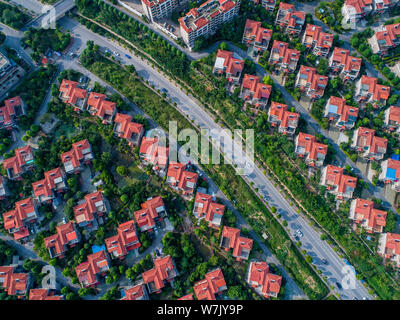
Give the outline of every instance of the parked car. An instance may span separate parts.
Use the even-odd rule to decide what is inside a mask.
[[[342,285],[338,282],[336,282],[336,287],[337,285],[338,289],[342,289]]]
[[[124,55],[129,59],[131,59],[131,56],[127,54]]]
[[[328,263],[329,262],[325,259],[323,259],[321,260],[323,264],[327,265]]]

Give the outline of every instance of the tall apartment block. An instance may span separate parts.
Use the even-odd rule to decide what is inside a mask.
[[[150,21],[154,21],[159,20],[163,18],[169,17],[173,11],[179,10],[183,10],[187,8],[189,0],[141,0],[142,4],[145,14]]]

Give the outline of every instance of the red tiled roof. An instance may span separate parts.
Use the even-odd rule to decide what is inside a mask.
[[[142,284],[138,284],[140,285],[136,285],[129,288],[124,289],[125,295],[125,297],[120,300],[138,300],[144,297],[145,296],[145,292]]]
[[[198,300],[216,300],[215,295],[225,290],[226,290],[226,284],[222,270],[219,268],[210,272],[205,275],[205,279],[199,281],[193,286],[193,290]]]
[[[112,116],[114,113],[116,109],[116,103],[106,100],[106,95],[98,93],[92,92],[91,92],[88,99],[87,104],[89,108],[90,106],[90,111],[94,113],[94,115],[95,115],[102,118],[107,114],[107,115]]]
[[[131,139],[133,134],[141,135],[144,130],[143,125],[138,123],[132,122],[132,117],[128,115],[119,113],[117,113],[114,122],[120,124],[119,135],[119,137],[126,139]]]
[[[80,162],[85,158],[85,154],[83,152],[88,149],[91,150],[91,148],[90,144],[87,139],[83,139],[85,140],[82,140],[72,144],[72,148],[70,151],[66,152],[61,155],[61,160],[63,164],[70,162],[71,162],[72,165],[74,169],[79,167],[80,166]]]
[[[158,139],[156,138],[150,138],[144,137],[142,140],[139,152],[140,152],[140,154],[146,155],[147,161],[154,165],[162,166],[163,167],[167,165],[169,154],[169,148],[167,147],[159,146],[158,143]]]
[[[269,99],[270,95],[272,91],[272,86],[259,82],[260,78],[257,76],[250,75],[245,73],[244,78],[242,83],[242,87],[249,90],[253,95],[253,98],[258,99],[264,98],[265,99]]]
[[[349,116],[354,116],[352,117],[357,118],[358,116],[359,109],[355,107],[347,105],[346,104],[346,100],[342,98],[331,96],[328,102],[328,104],[332,105],[337,106],[337,109],[336,114],[340,116],[340,120],[346,122],[349,120]]]
[[[225,206],[221,204],[216,203],[212,201],[212,196],[198,192],[197,193],[195,199],[195,212],[199,218],[200,218],[204,217],[206,221],[212,223],[215,214],[217,214],[221,216],[223,216],[225,210]]]
[[[400,255],[400,236],[399,234],[391,233],[386,233],[386,238],[385,249],[390,249],[388,250],[392,252],[392,254],[399,255]]]
[[[329,33],[326,33],[322,31],[322,27],[313,25],[311,24],[307,24],[305,33],[306,37],[311,37],[312,41],[314,42],[316,47],[326,48],[330,48],[332,47],[334,35]]]
[[[363,127],[359,127],[356,132],[357,136],[356,146],[360,148],[368,147],[370,148],[370,152],[375,153],[379,152],[380,151],[385,154],[387,147],[387,143],[388,143],[387,139],[375,136],[375,130]]]
[[[15,149],[15,156],[11,157],[7,159],[4,159],[3,164],[5,170],[12,169],[14,175],[19,175],[23,170],[23,166],[27,164],[27,161],[33,161],[34,157],[33,156],[33,151],[31,147],[32,146],[26,146],[21,148]]]
[[[237,72],[242,72],[244,67],[244,60],[234,58],[233,56],[233,52],[218,49],[216,57],[219,58],[223,58],[224,60],[224,65],[226,74],[227,73],[233,74]]]
[[[342,168],[331,165],[327,165],[326,176],[326,180],[327,184],[337,186],[338,188],[338,192],[342,193],[346,193],[346,188],[349,187],[355,189],[356,187],[357,182],[357,178],[345,175],[344,173],[344,169]]]
[[[164,207],[164,203],[161,197],[157,196],[141,204],[142,209],[139,210],[134,212],[134,215],[136,222],[140,228],[146,226],[149,228],[153,228],[155,225],[155,221],[159,216],[158,211],[157,213],[157,208]]]
[[[305,76],[307,80],[306,80],[310,90],[313,90],[313,97],[317,95],[319,96],[323,96],[325,87],[327,86],[328,82],[328,77],[326,76],[321,75],[317,74],[317,72],[316,68],[301,65],[300,70],[299,72],[300,76]]]
[[[378,101],[382,99],[386,101],[389,97],[390,93],[390,88],[389,86],[379,85],[378,83],[378,79],[373,77],[370,77],[363,75],[361,79],[361,85],[366,86],[368,86],[368,91],[372,96],[373,101]]]
[[[46,248],[54,248],[55,250],[56,255],[60,255],[66,251],[65,247],[69,242],[74,240],[78,238],[75,228],[72,222],[67,222],[67,223],[57,226],[56,230],[57,230],[56,234],[55,234],[44,239],[44,241]]]
[[[15,209],[11,211],[4,213],[3,215],[4,229],[8,230],[16,228],[17,229],[23,228],[23,232],[21,235],[29,236],[29,231],[24,227],[24,223],[30,213],[36,212],[34,201],[31,197],[26,199],[22,200],[15,203]]]
[[[75,219],[78,224],[84,222],[89,222],[94,220],[94,214],[98,213],[98,207],[100,206],[104,206],[104,199],[103,195],[101,191],[97,191],[92,193],[85,196],[84,198],[84,202],[78,205],[73,208]],[[98,204],[98,206],[95,205]]]
[[[291,60],[298,61],[300,57],[300,51],[292,49],[289,49],[289,44],[281,41],[274,40],[271,51],[271,55],[275,53],[278,53],[279,57],[279,59],[282,59],[282,63],[284,63],[289,64]]]
[[[387,212],[373,208],[373,202],[368,200],[357,198],[355,208],[355,219],[361,221],[365,219],[367,222],[368,226],[374,229],[378,227],[385,227],[386,223]]]
[[[296,140],[297,144],[297,146],[303,147],[308,155],[308,158],[312,160],[317,160],[318,158],[318,154],[322,154],[322,155],[326,156],[328,150],[328,146],[324,144],[320,143],[317,142],[315,136],[301,132],[300,132]]]
[[[288,128],[289,124],[289,121],[294,122],[296,123],[296,127],[300,116],[298,113],[288,111],[287,109],[287,105],[275,102],[271,102],[271,105],[269,110],[269,114],[277,117],[277,120],[280,121],[280,126],[284,128]]]
[[[122,224],[121,223],[117,229],[117,235],[105,239],[105,243],[109,253],[115,252],[117,256],[122,256],[126,255],[129,251],[140,247],[140,243],[136,231],[135,224],[134,220],[130,220]]]
[[[164,287],[164,280],[175,277],[177,273],[171,256],[168,255],[162,258],[157,258],[154,262],[154,267],[151,269],[142,273],[142,277],[145,284],[148,284],[154,281],[154,285],[157,291]]]
[[[53,295],[49,295],[49,290],[47,289],[31,289],[29,292],[29,300],[62,300],[63,297],[61,296]]]
[[[392,121],[397,122],[395,123],[400,124],[400,107],[395,106],[391,106],[389,109],[389,120]]]
[[[250,266],[249,275],[249,280],[250,284],[255,285],[260,287],[261,291],[265,296],[269,296],[272,293],[277,294],[279,293],[282,281],[282,277],[274,274],[270,273],[268,265],[266,262],[251,262]]]
[[[229,239],[229,248],[233,248],[233,256],[236,257],[240,257],[242,253],[243,248],[244,249],[250,252],[252,248],[253,242],[253,240],[251,239],[240,236],[240,229],[224,226],[222,234],[222,237],[225,238]]]
[[[193,295],[194,294],[189,294],[184,296],[183,296],[177,300],[194,300]]]
[[[260,43],[265,39],[268,43],[272,37],[272,31],[273,30],[264,28],[261,26],[261,22],[248,19],[246,20],[245,29],[245,37],[252,38],[255,42]]]
[[[350,56],[350,50],[340,48],[335,46],[332,57],[332,61],[342,66],[344,71],[349,72],[353,70],[358,71],[356,72],[360,71],[362,60],[361,58],[357,58],[352,56]]]

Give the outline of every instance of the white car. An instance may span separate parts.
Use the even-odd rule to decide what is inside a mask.
[[[114,51],[114,53],[116,56],[120,56],[120,54],[118,52]]]

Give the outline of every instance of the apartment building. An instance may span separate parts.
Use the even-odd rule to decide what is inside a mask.
[[[320,185],[326,186],[328,192],[334,194],[337,199],[341,200],[346,199],[350,199],[353,197],[353,193],[356,187],[357,182],[357,178],[350,176],[344,174],[344,169],[342,168],[331,165],[328,165],[322,169]]]
[[[354,131],[353,136],[351,147],[361,153],[364,158],[377,161],[382,160],[387,150],[387,143],[388,143],[387,139],[375,136],[375,130],[363,127],[360,127]]]
[[[391,184],[393,190],[399,193],[400,189],[400,161],[389,158],[381,163],[381,172],[379,176],[379,180],[384,182],[386,184]]]
[[[319,167],[323,165],[326,156],[328,151],[328,146],[324,144],[317,142],[316,137],[312,135],[300,132],[295,139],[295,153],[300,157],[304,158],[307,164],[311,166],[315,166]]]
[[[142,6],[144,12],[147,17],[151,22],[170,17],[173,11],[184,11],[188,6],[188,0],[141,0]]]
[[[300,58],[300,51],[293,49],[289,49],[289,44],[281,41],[274,40],[271,50],[271,53],[269,59],[269,63],[275,65],[281,70],[285,72],[293,72],[296,70],[297,64]]]
[[[260,82],[260,77],[252,75],[245,74],[243,79],[240,93],[240,97],[245,101],[245,105],[249,104],[253,106],[258,109],[265,109],[269,100],[272,90],[272,86]]]
[[[386,102],[390,95],[390,90],[391,90],[390,86],[386,86],[378,84],[378,79],[374,77],[369,77],[364,75],[357,81],[355,91],[355,97],[354,95],[355,100],[361,103],[372,103],[376,109],[385,106]]]
[[[400,132],[400,107],[396,106],[391,106],[391,107],[385,110],[385,114],[384,121],[385,124],[387,129],[393,132]]]
[[[242,42],[244,44],[248,47],[248,53],[257,59],[261,55],[267,50],[271,39],[273,31],[270,29],[263,28],[261,22],[248,19],[247,18],[246,22],[243,35]]]
[[[386,224],[387,212],[380,210],[374,208],[374,204],[372,201],[359,198],[352,200],[349,213],[349,218],[355,223],[366,230],[370,233],[376,232],[378,233],[382,233],[383,229]]]
[[[297,75],[295,85],[296,87],[300,88],[300,91],[305,93],[309,98],[314,99],[320,99],[324,95],[324,91],[328,83],[328,76],[318,75],[316,68],[301,65],[300,69]]]
[[[333,96],[331,96],[327,102],[325,107],[324,116],[328,118],[328,120],[334,122],[335,126],[343,130],[344,129],[349,130],[353,128],[357,119],[358,115],[359,109],[355,107],[347,105],[345,99]]]
[[[280,133],[284,134],[293,135],[297,127],[300,116],[299,114],[294,112],[288,111],[288,106],[277,102],[271,102],[271,105],[268,111],[268,122],[270,122],[272,126],[277,128]]]
[[[322,32],[322,27],[313,25],[311,24],[307,24],[306,29],[303,35],[302,42],[314,55],[322,57],[327,57],[331,48],[333,44],[334,35],[329,33]]]
[[[278,12],[276,18],[275,24],[280,26],[283,31],[287,34],[291,36],[299,35],[302,31],[305,21],[306,13],[302,11],[295,11],[295,5],[282,2],[279,5]]]
[[[237,85],[240,81],[241,76],[244,66],[244,60],[242,59],[234,53],[229,51],[219,49],[216,56],[216,60],[213,69],[213,73],[221,74],[225,74],[227,80]]]
[[[340,47],[335,47],[329,59],[329,66],[333,74],[338,74],[345,80],[355,80],[358,76],[361,69],[362,59],[350,56],[350,51],[346,49],[338,48]]]

